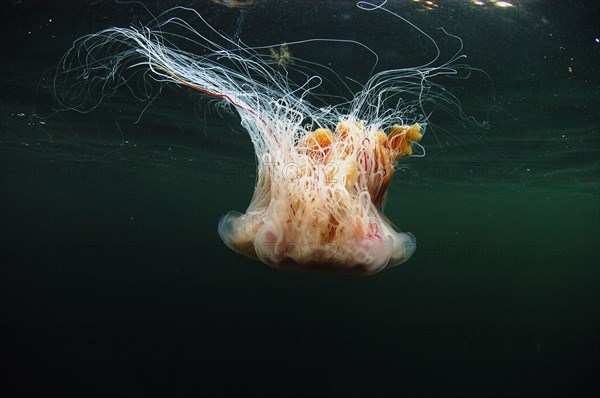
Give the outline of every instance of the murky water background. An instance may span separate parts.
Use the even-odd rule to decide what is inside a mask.
[[[390,6],[427,31],[442,26],[463,39],[469,63],[485,70],[493,80],[496,97],[482,78],[454,87],[467,111],[490,117],[490,130],[467,130],[442,112],[433,116],[434,127],[422,141],[428,157],[406,161],[411,167],[396,174],[385,212],[396,225],[417,235],[418,250],[409,262],[368,279],[277,271],[228,250],[216,234],[217,219],[229,210],[244,211],[254,190],[255,156],[249,139],[232,115],[220,115],[199,97],[177,87],[168,90],[139,117],[145,107],[126,97],[109,98],[93,113],[66,112],[42,121],[32,115],[50,100],[40,90],[45,72],[54,66],[76,37],[107,27],[145,19],[136,6],[109,2],[21,2],[2,4],[2,72],[0,80],[0,183],[1,327],[6,337],[0,354],[11,373],[3,386],[25,392],[41,389],[48,395],[125,395],[155,391],[189,392],[211,396],[232,394],[387,396],[594,396],[599,390],[594,375],[598,367],[599,152],[598,7],[591,2],[520,2],[507,9],[455,1],[428,12],[420,2],[390,2]],[[210,2],[193,2],[220,29],[253,43],[286,41],[297,35],[320,37],[342,34],[387,48],[381,64],[408,63],[428,52],[394,22],[359,11],[351,2],[264,2],[256,1],[243,12]],[[321,56],[350,70],[362,70],[349,54],[324,52]],[[159,2],[151,7],[168,8],[175,2]]]

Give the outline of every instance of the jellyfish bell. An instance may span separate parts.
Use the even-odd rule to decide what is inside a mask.
[[[221,100],[235,110],[254,145],[258,167],[254,195],[245,213],[230,212],[219,219],[218,233],[228,248],[277,268],[368,275],[405,262],[417,248],[413,234],[400,231],[383,213],[382,208],[397,164],[402,158],[410,156],[424,133],[429,117],[428,103],[461,109],[458,99],[433,80],[445,76],[454,76],[466,66],[458,63],[460,52],[435,66],[441,54],[434,40],[416,27],[435,47],[437,54],[433,60],[416,67],[381,71],[374,74],[348,98],[326,106],[316,106],[336,98],[319,92],[325,78],[314,69],[315,65],[296,58],[282,70],[271,55],[272,46],[248,47],[239,41],[233,41],[215,29],[195,10],[179,7],[174,11],[183,11],[195,17],[199,23],[192,24],[180,16],[170,16],[154,27],[111,28],[79,39],[63,59],[55,79],[56,92],[83,84],[94,85],[81,91],[88,94],[98,87],[104,96],[123,85],[133,88],[123,76],[123,71],[141,70],[145,81],[160,85],[174,83]],[[376,57],[374,51],[359,42],[348,40],[322,39],[328,43],[358,46]],[[365,2],[358,2],[358,6],[367,11],[382,10],[414,26],[398,15]],[[312,39],[299,42],[287,42],[285,46],[302,45],[316,41]],[[298,82],[290,78],[295,70],[303,79]],[[188,47],[184,51],[175,44],[182,39]],[[187,51],[189,45],[197,46],[198,52]],[[324,65],[319,70],[333,72]]]
[[[381,207],[394,173],[394,165],[397,160],[411,153],[412,145],[422,137],[420,125],[404,126],[393,125],[388,133],[350,117],[339,122],[333,131],[323,128],[308,132],[296,142],[288,142],[285,150],[274,150],[261,159],[254,196],[245,214],[231,212],[220,219],[218,230],[222,239],[231,249],[277,268],[321,271],[337,273],[371,274],[406,261],[416,249],[415,237],[410,234],[399,232],[382,213]]]

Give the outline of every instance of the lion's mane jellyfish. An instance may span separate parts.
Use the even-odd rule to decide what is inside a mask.
[[[254,145],[258,167],[255,193],[245,213],[230,212],[219,220],[218,233],[229,248],[277,268],[368,275],[407,261],[417,247],[413,235],[399,231],[382,213],[382,208],[398,162],[419,147],[418,154],[424,154],[418,143],[424,133],[430,111],[425,105],[460,108],[458,100],[435,81],[438,77],[453,75],[468,66],[456,62],[463,57],[459,52],[441,63],[439,47],[431,37],[401,17],[379,6],[361,2],[357,5],[364,10],[381,12],[402,21],[428,39],[435,53],[430,62],[414,67],[373,72],[348,98],[324,94],[325,81],[336,74],[327,67],[292,57],[293,63],[284,71],[270,55],[281,43],[259,47],[249,47],[238,41],[233,41],[212,27],[194,10],[179,7],[156,19],[165,21],[150,27],[112,28],[79,39],[61,62],[55,81],[56,93],[87,84],[86,95],[99,88],[103,95],[125,86],[134,91],[141,86],[131,84],[135,70],[144,87],[178,84],[218,99],[235,110]],[[286,43],[286,50],[316,42],[357,47],[377,63],[377,53],[360,43],[349,40],[311,40]],[[63,101],[66,107],[81,109]]]

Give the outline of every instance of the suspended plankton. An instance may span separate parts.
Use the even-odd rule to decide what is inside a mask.
[[[361,2],[358,8],[382,13],[409,25],[429,40],[437,55],[428,63],[415,67],[376,72],[346,99],[323,93],[325,67],[295,59],[282,69],[270,55],[280,45],[249,47],[230,39],[212,27],[194,10],[179,8],[155,19],[165,21],[152,27],[111,28],[79,39],[62,60],[55,82],[57,93],[87,84],[86,94],[97,88],[104,94],[124,86],[134,90],[132,71],[141,72],[145,87],[174,83],[221,100],[237,112],[254,145],[258,165],[255,193],[245,213],[230,212],[218,221],[218,234],[229,248],[277,268],[368,275],[405,262],[417,248],[412,234],[399,231],[381,212],[398,161],[412,154],[423,134],[429,115],[426,104],[460,107],[456,98],[432,80],[454,74],[466,66],[456,62],[464,56],[457,53],[445,62],[439,62],[440,50],[431,37],[398,15],[381,7]],[[360,47],[376,56],[369,48],[357,42],[337,39],[320,41]],[[286,43],[286,49],[296,45],[307,45],[318,40]],[[184,43],[186,50],[176,44]]]

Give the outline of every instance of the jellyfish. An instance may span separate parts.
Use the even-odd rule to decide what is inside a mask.
[[[444,61],[440,61],[440,51],[434,39],[401,16],[380,6],[361,1],[357,4],[362,10],[381,12],[408,24],[429,40],[436,54],[429,62],[418,66],[373,72],[366,82],[353,91],[351,98],[342,100],[319,90],[325,80],[323,74],[330,68],[294,58],[289,68],[294,68],[296,80],[270,56],[275,46],[251,47],[233,40],[214,28],[195,10],[183,7],[172,10],[192,14],[199,23],[193,25],[185,18],[175,13],[151,27],[113,27],[77,40],[61,62],[55,81],[56,89],[81,85],[85,78],[89,88],[99,88],[105,93],[125,86],[134,90],[125,71],[138,70],[148,84],[175,84],[221,101],[236,113],[254,145],[257,164],[257,177],[253,196],[245,212],[230,211],[218,221],[218,234],[230,249],[279,269],[313,271],[344,274],[371,275],[407,261],[416,249],[416,238],[410,233],[401,231],[382,213],[387,191],[402,158],[424,154],[419,142],[425,132],[430,114],[424,105],[433,102],[438,106],[458,105],[458,99],[433,80],[443,76],[455,75],[462,68],[460,51]],[[321,40],[358,46],[377,59],[376,52],[359,42],[339,39],[313,39],[285,43],[286,48]],[[404,204],[402,208],[411,211],[411,204]],[[177,42],[185,42],[186,48],[178,47]]]

